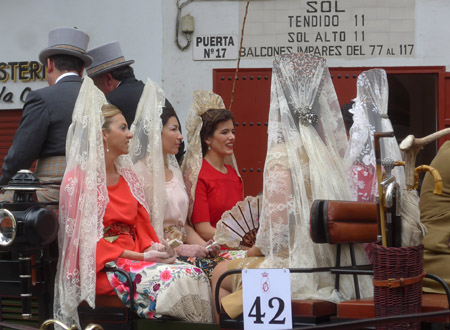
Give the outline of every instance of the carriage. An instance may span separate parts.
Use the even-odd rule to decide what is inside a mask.
[[[420,294],[419,309],[414,312],[405,312],[400,315],[387,315],[375,317],[379,301],[375,304],[374,299],[360,299],[358,281],[358,276],[374,275],[373,265],[358,265],[354,260],[353,243],[372,243],[378,241],[378,212],[376,203],[316,200],[311,209],[311,239],[318,244],[335,244],[337,248],[336,261],[333,267],[302,269],[290,269],[291,273],[329,272],[335,275],[335,285],[338,290],[341,276],[352,276],[354,284],[356,299],[335,304],[327,301],[310,299],[292,301],[292,323],[294,328],[304,328],[355,329],[402,323],[419,325],[423,328],[450,328],[450,290],[445,282],[435,275],[427,274],[425,276],[440,283],[447,294]],[[38,180],[30,171],[20,171],[7,188],[14,191],[14,202],[0,202],[0,329],[35,329],[41,325],[46,326],[45,320],[52,318],[53,283],[55,276],[57,257],[56,239],[58,224],[55,214],[47,205],[37,202],[36,190],[43,189]],[[100,325],[105,329],[130,329],[151,328],[239,329],[243,328],[243,318],[231,319],[220,309],[220,303],[216,301],[217,311],[220,316],[217,324],[196,324],[170,318],[154,319],[139,319],[133,312],[133,300],[129,310],[117,296],[96,296],[96,309],[91,309],[86,303],[82,303],[78,309],[82,328],[92,323]],[[406,288],[404,301],[399,305],[410,306],[410,283],[401,278],[387,280],[388,287]],[[341,248],[348,244],[353,261],[351,266],[341,266]],[[218,289],[224,277],[241,272],[241,270],[229,270],[219,280]],[[128,276],[129,286],[133,289],[132,280]],[[117,271],[117,269],[104,269],[104,271]],[[392,304],[388,296],[386,305]]]

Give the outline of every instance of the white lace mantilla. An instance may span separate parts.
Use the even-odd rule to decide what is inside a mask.
[[[345,156],[345,164],[352,189],[354,200],[374,202],[378,193],[374,139],[374,132],[393,132],[393,127],[388,116],[388,83],[386,73],[383,69],[372,69],[359,74],[357,82],[357,97],[352,109],[354,123],[350,130],[350,141],[348,150]],[[398,166],[393,169],[392,174],[399,184],[401,191],[401,202],[400,213],[402,221],[402,246],[414,246],[420,244],[426,232],[426,227],[420,222],[420,216],[418,196],[416,190],[408,190],[406,186],[404,167]],[[381,158],[396,161],[402,160],[402,154],[395,137],[380,139]]]
[[[363,72],[359,75],[357,81],[357,96],[354,100],[355,102],[350,112],[353,113],[353,124],[350,130],[350,138],[349,147],[345,157],[345,163],[352,188],[353,196],[353,200],[364,201],[369,201],[373,202],[378,193],[375,156],[374,137],[374,132],[392,132],[393,128],[388,116],[388,84],[386,74],[383,69],[374,69]],[[395,161],[402,160],[402,155],[395,137],[380,139],[381,159],[389,158]],[[393,174],[402,189],[405,189],[405,176],[403,167],[397,167],[393,170]]]
[[[319,57],[308,54],[291,54],[277,57],[274,62],[272,78],[268,133],[268,145],[264,173],[264,182],[262,212],[256,243],[266,257],[260,268],[286,267],[301,268],[332,266],[335,262],[335,246],[327,244],[314,244],[310,237],[310,207],[315,199],[350,200],[351,194],[343,164],[343,157],[347,148],[347,139],[340,109],[325,60]],[[345,276],[341,278],[340,294],[334,290],[334,276],[328,273],[294,275],[291,283],[293,298],[318,298],[333,301],[354,297],[354,289],[351,277]],[[370,296],[372,292],[372,284],[369,277],[360,277],[360,281],[363,297]],[[363,248],[359,245],[355,248],[359,264],[367,261]],[[350,260],[348,250],[344,249],[343,264],[349,264]]]
[[[55,284],[54,309],[54,317],[67,325],[79,324],[77,309],[80,302],[86,300],[91,307],[95,308],[96,276],[96,251],[97,241],[103,237],[103,217],[109,200],[106,182],[105,157],[102,136],[102,126],[104,121],[101,109],[106,102],[104,94],[97,88],[89,77],[85,77],[74,108],[72,119],[72,123],[69,128],[66,145],[66,155],[67,165],[60,191],[59,226],[58,238],[59,254]],[[119,172],[127,182],[133,195],[148,210],[145,200],[142,185],[133,171],[131,161],[128,156],[120,156],[116,162],[116,166]]]
[[[131,130],[133,137],[130,143],[129,152],[135,170],[142,182],[144,187],[145,197],[150,209],[150,219],[159,239],[164,239],[164,217],[167,199],[164,164],[161,136],[162,132],[162,123],[161,119],[162,109],[165,103],[165,96],[163,90],[155,83],[149,79],[146,83],[137,108],[135,119],[132,125]],[[169,168],[178,179],[183,183],[181,172],[178,164],[174,155],[168,155],[167,160]]]

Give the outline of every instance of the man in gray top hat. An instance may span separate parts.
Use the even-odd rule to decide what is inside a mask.
[[[144,83],[135,77],[133,68],[129,65],[134,63],[134,60],[125,60],[125,59],[118,41],[114,41],[100,46],[89,51],[87,54],[93,57],[93,64],[86,69],[88,76],[92,78],[95,84],[105,95],[108,101],[119,108],[122,112],[130,128],[134,118],[138,103],[144,88]]]
[[[37,158],[36,174],[43,183],[56,182],[54,186],[50,185],[48,191],[38,192],[38,199],[43,202],[58,201],[59,193],[59,183],[63,177],[65,166],[65,144],[67,132],[71,122],[73,109],[82,83],[81,79],[84,68],[92,63],[92,58],[86,53],[89,37],[85,32],[71,28],[61,28],[50,31],[49,36],[49,46],[39,53],[39,59],[46,68],[48,87],[36,90],[29,93],[26,99],[20,124],[8,153],[4,160],[0,180],[0,185],[6,185],[13,175],[20,169],[28,169]],[[0,200],[5,198],[1,195]]]
[[[135,77],[133,68],[129,65],[134,64],[134,60],[126,60],[122,52],[119,42],[113,41],[90,50],[87,54],[93,57],[93,63],[86,70],[89,77],[92,78],[95,84],[105,95],[109,103],[113,104],[121,110],[126,120],[129,127],[132,125],[140,98],[144,88],[144,83]],[[181,157],[184,153],[184,143],[182,143],[177,158]],[[173,107],[166,98],[165,103],[165,107]]]

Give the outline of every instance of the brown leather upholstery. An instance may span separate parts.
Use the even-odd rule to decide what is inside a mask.
[[[422,296],[422,312],[429,312],[445,310],[445,309],[449,309],[449,306],[447,296],[444,294],[438,294],[426,293],[428,294],[423,293]],[[444,322],[448,323],[450,322],[450,318],[446,317],[448,318],[442,317],[444,318],[434,319],[429,321],[436,322]]]
[[[327,243],[331,244],[350,243],[368,243],[377,241],[378,227],[377,221],[378,215],[378,208],[375,203],[346,201],[315,200],[311,208],[310,219],[310,233],[312,240],[316,243]]]
[[[307,299],[305,300],[292,300],[292,316],[313,317],[332,316],[336,315],[336,304],[334,303],[322,300]]]
[[[324,206],[324,220],[328,222],[328,226],[324,225],[328,243],[332,244],[345,243],[352,243],[375,242],[377,239],[378,225],[377,226],[378,209],[376,203],[362,202],[340,201],[328,201]]]
[[[358,299],[347,301],[342,302],[337,305],[337,317],[345,319],[356,319],[371,318],[375,317],[375,313],[374,304],[373,298],[366,298],[364,299]]]
[[[375,317],[375,313],[374,304],[373,298],[368,298],[366,299],[354,300],[346,301],[342,302],[337,305],[337,317],[344,319],[356,319],[371,318]],[[431,312],[444,310],[449,308],[447,296],[444,294],[432,294],[422,293],[422,312]],[[443,319],[439,319],[440,322],[449,322],[449,319],[441,318]],[[432,322],[438,322],[438,319],[433,319]]]

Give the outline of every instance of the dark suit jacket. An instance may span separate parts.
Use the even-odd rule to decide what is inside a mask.
[[[122,80],[117,88],[112,91],[106,95],[108,102],[114,105],[121,110],[127,122],[129,128],[130,128],[134,120],[138,104],[145,85],[142,81],[138,80],[134,77],[130,77]],[[180,159],[184,154],[184,142],[182,142],[179,149],[179,153],[177,155],[177,159]],[[165,98],[165,107],[172,107],[171,103]],[[181,124],[180,126],[180,132],[181,130]]]
[[[140,98],[144,88],[144,83],[134,77],[130,77],[122,80],[117,88],[112,91],[106,95],[108,102],[114,105],[120,109],[126,120],[129,127],[130,127],[134,120],[137,107]]]
[[[134,77],[130,77],[122,80],[117,88],[112,91],[106,95],[108,102],[114,105],[121,110],[127,122],[129,128],[130,128],[134,120],[138,104],[145,85],[142,81],[138,80]],[[166,98],[165,103],[165,107],[173,107]]]
[[[34,160],[43,157],[65,155],[65,145],[67,132],[72,120],[72,114],[82,81],[78,76],[73,75],[62,78],[56,85],[46,87],[29,93],[24,106],[21,120],[18,129],[15,134],[13,143],[6,156],[2,168],[2,175],[0,179],[0,185],[5,185],[18,170],[30,168]]]

